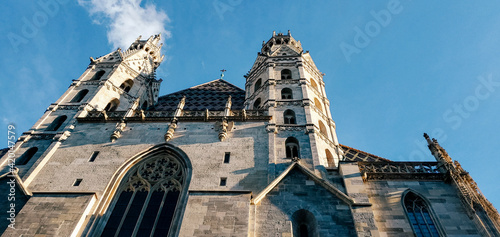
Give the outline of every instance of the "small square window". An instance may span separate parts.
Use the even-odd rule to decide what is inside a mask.
[[[73,182],[73,186],[79,186],[81,183],[83,179],[76,179],[74,183]]]
[[[221,177],[220,180],[220,186],[226,186],[227,180],[227,178],[225,177]]]
[[[94,151],[91,156],[89,160],[89,162],[94,162],[97,157],[99,153],[99,151]]]
[[[224,163],[229,163],[230,159],[230,152],[226,152],[224,158]]]

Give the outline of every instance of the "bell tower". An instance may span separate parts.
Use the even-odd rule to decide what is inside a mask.
[[[110,53],[95,59],[91,57],[87,68],[79,78],[74,80],[64,94],[54,103],[49,106],[42,116],[28,132],[23,133],[16,145],[16,151],[20,154],[26,153],[28,147],[34,151],[30,158],[18,162],[21,177],[30,168],[43,153],[47,154],[56,149],[59,143],[69,137],[77,124],[77,118],[86,116],[91,112],[102,114],[122,112],[124,117],[131,114],[135,110],[145,109],[149,106],[154,105],[157,101],[161,80],[155,80],[155,71],[163,59],[160,51],[162,46],[159,42],[162,35],[156,35],[142,41],[140,36],[127,50],[123,51],[120,48]],[[117,128],[124,125],[117,124]],[[110,134],[112,139],[115,134]]]
[[[300,158],[303,162],[316,170],[326,168],[337,168],[341,153],[335,130],[335,124],[331,117],[330,104],[325,92],[324,74],[319,71],[313,61],[308,51],[304,52],[300,42],[294,39],[289,30],[287,34],[273,32],[270,40],[263,42],[261,52],[259,52],[254,64],[246,76],[246,94],[245,107],[249,110],[266,110],[273,117],[267,126],[270,138],[270,147],[275,147],[274,152],[270,150],[270,163],[288,163],[289,159]]]

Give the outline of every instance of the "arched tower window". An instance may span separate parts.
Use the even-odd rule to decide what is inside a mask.
[[[293,110],[287,109],[289,110],[284,111],[283,115],[284,119],[284,124],[296,124],[296,120],[295,113]]]
[[[80,90],[70,102],[74,103],[81,102],[86,95],[89,91],[90,90],[85,89],[84,90]]]
[[[293,93],[291,89],[289,88],[285,88],[281,90],[281,95],[282,99],[293,99]]]
[[[94,76],[93,76],[91,80],[100,80],[105,73],[105,71],[103,70],[98,71]]]
[[[316,98],[314,98],[314,105],[322,112],[323,112],[322,105],[320,101]]]
[[[288,69],[283,69],[281,72],[281,79],[292,79],[292,74],[290,70]]]
[[[261,103],[261,99],[259,98],[256,100],[255,101],[253,105],[254,109],[259,109],[259,107]]]
[[[325,153],[328,165],[328,167],[333,167],[335,166],[334,162],[334,158],[331,152],[327,149],[325,149]]]
[[[38,150],[38,148],[36,147],[31,147],[19,157],[16,159],[15,164],[18,165],[26,165],[35,154]]]
[[[328,137],[328,133],[326,127],[322,121],[320,119],[318,122],[320,131],[324,136]]]
[[[119,100],[115,98],[116,99],[111,100],[106,106],[104,110],[107,112],[111,112],[115,111],[118,107],[120,102]]]
[[[134,84],[133,80],[129,79],[127,80],[120,85],[120,88],[126,92],[128,93]]]
[[[53,121],[47,128],[46,130],[49,131],[56,131],[60,128],[63,123],[67,118],[66,114],[61,116],[59,116],[55,119]]]
[[[108,219],[101,236],[165,236],[174,231],[173,223],[176,219],[175,212],[179,213],[183,206],[183,204],[178,205],[183,192],[187,183],[186,167],[177,158],[167,154],[159,154],[136,165],[129,172],[118,188],[115,200],[110,206],[108,213],[109,219]]]
[[[320,91],[314,79],[311,78],[310,81],[312,87],[318,91]]]
[[[299,143],[297,139],[293,137],[288,137],[285,142],[286,154],[286,158],[290,158],[299,157]]]
[[[254,93],[261,87],[262,81],[260,77],[256,82],[254,86]]]
[[[427,202],[421,197],[415,193],[410,191],[404,195],[403,200],[403,204],[414,233],[418,237],[437,237],[441,236],[438,231],[438,228],[431,212],[431,209]]]
[[[292,220],[293,236],[302,237],[314,237],[318,236],[317,223],[317,222],[313,214],[306,210],[302,209],[297,211],[292,215]]]

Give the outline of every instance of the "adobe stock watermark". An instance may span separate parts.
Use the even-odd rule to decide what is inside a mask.
[[[19,32],[10,32],[6,35],[12,47],[14,48],[15,52],[19,52],[19,45],[26,44],[38,34],[39,30],[47,24],[50,18],[54,17],[59,11],[61,5],[66,4],[70,0],[37,0],[36,3],[40,9],[35,12],[31,17],[22,17],[21,21],[23,22],[23,25],[20,27]]]
[[[224,15],[227,11],[231,11],[232,12],[236,6],[240,5],[243,1],[244,0],[214,0],[213,2],[213,6],[218,15],[221,20],[224,20]]]
[[[374,20],[370,21],[366,23],[363,29],[362,29],[357,26],[353,27],[355,34],[352,45],[343,41],[339,46],[347,62],[350,63],[352,55],[361,53],[361,49],[366,48],[371,42],[371,40],[380,34],[382,29],[386,27],[391,23],[393,15],[400,14],[403,10],[399,0],[390,0],[387,5],[387,9],[383,9],[377,12],[373,10],[369,11]]]
[[[500,81],[494,81],[491,73],[487,77],[479,76],[477,78],[479,83],[474,89],[473,93],[465,97],[460,103],[456,103],[452,105],[452,108],[446,110],[442,115],[443,120],[454,130],[458,129],[462,125],[464,120],[468,119],[471,115],[471,113],[479,109],[480,102],[490,98],[493,93],[500,87]],[[425,160],[427,156],[430,152],[427,146],[427,141],[424,139],[415,139],[414,144],[418,147],[410,153],[407,160]],[[448,136],[446,132],[443,128],[436,128],[431,131],[430,136],[437,139],[440,142],[444,142],[447,140]],[[401,155],[398,159],[405,160]]]
[[[8,128],[7,137],[8,141],[7,143],[9,149],[8,154],[8,166],[10,170],[10,174],[7,176],[8,178],[7,184],[9,185],[9,192],[7,195],[7,199],[9,204],[7,210],[9,224],[8,227],[14,229],[15,229],[16,208],[15,204],[16,186],[16,180],[14,175],[15,169],[15,158],[14,149],[16,140],[16,136],[15,127],[13,124],[9,124],[7,128]]]

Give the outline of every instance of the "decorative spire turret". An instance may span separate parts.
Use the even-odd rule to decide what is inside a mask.
[[[303,51],[300,41],[296,41],[291,35],[291,33],[289,29],[287,36],[282,33],[278,33],[277,35],[275,31],[274,31],[271,39],[262,45],[261,54],[267,55],[271,55],[277,49],[282,45],[287,45],[295,51],[296,53],[301,54]]]

